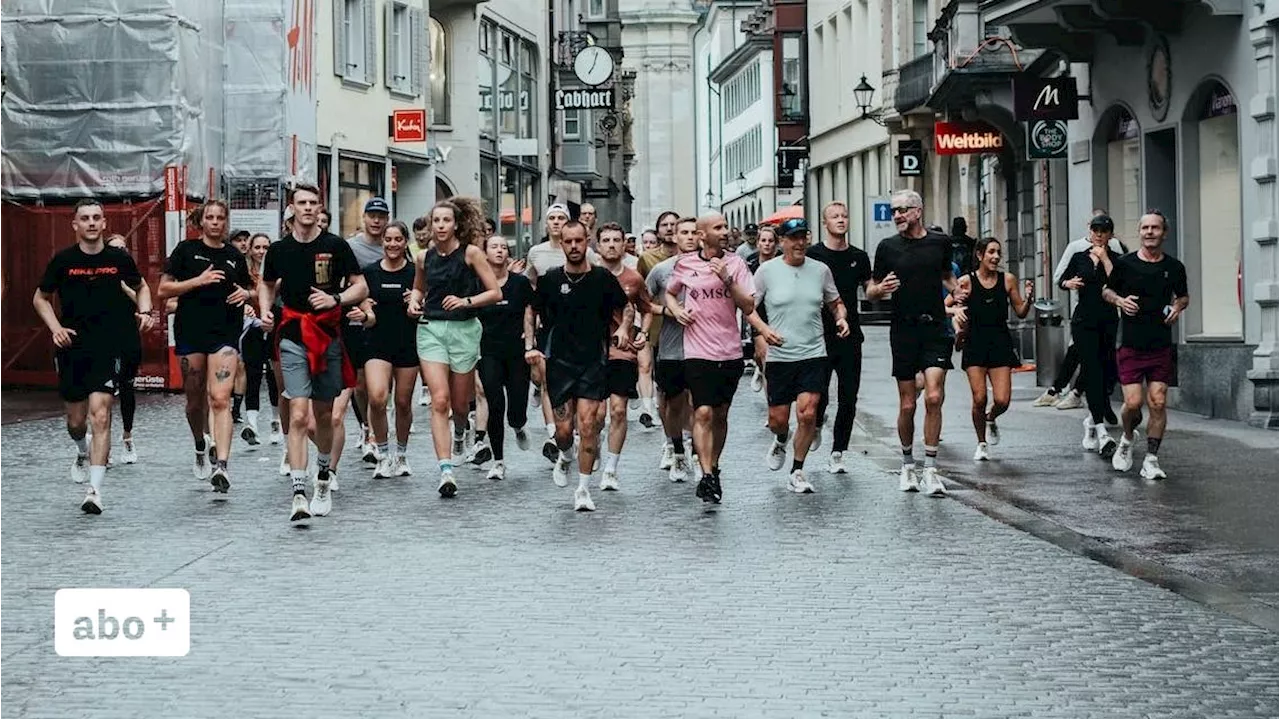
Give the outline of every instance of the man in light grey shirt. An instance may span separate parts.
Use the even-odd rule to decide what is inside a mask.
[[[758,228],[757,224],[747,224],[743,231],[744,242],[735,249],[736,254],[745,260],[749,260],[751,256],[757,252]]]
[[[369,264],[380,261],[383,255],[383,235],[388,224],[390,215],[388,203],[382,197],[372,197],[365,203],[362,220],[363,231],[348,240],[360,267],[363,268]]]

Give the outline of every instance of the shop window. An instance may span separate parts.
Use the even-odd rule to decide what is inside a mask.
[[[1241,198],[1241,161],[1239,149],[1238,112],[1235,99],[1225,87],[1218,85],[1209,92],[1198,117],[1199,221],[1200,260],[1198,268],[1188,267],[1191,272],[1199,271],[1201,292],[1195,300],[1200,305],[1202,321],[1199,334],[1217,338],[1239,338],[1243,336],[1243,314],[1236,288],[1241,259],[1242,227],[1240,208]]]
[[[340,227],[340,236],[347,238],[359,232],[364,205],[367,200],[376,196],[384,196],[385,166],[381,163],[352,158],[340,158],[338,178],[339,206],[336,219]]]
[[[1109,129],[1106,148],[1107,158],[1107,208],[1115,223],[1117,237],[1132,249],[1136,249],[1137,230],[1144,207],[1141,192],[1141,144],[1138,122],[1125,110],[1121,108],[1116,111],[1114,120]]]
[[[430,53],[429,102],[433,124],[446,125],[451,124],[450,109],[450,64],[448,36],[443,25],[434,18],[429,18]],[[483,68],[486,64],[482,58],[480,64]]]

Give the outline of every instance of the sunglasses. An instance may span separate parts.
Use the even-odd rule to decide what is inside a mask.
[[[915,209],[919,206],[897,206],[891,208],[891,212],[896,215],[897,214],[903,214],[907,212],[912,209]]]

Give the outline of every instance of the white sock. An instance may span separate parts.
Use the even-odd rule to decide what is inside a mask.
[[[606,452],[604,454],[605,463],[604,461],[604,472],[612,472],[616,473],[620,455],[616,453]]]
[[[106,473],[106,466],[91,465],[89,469],[89,480],[91,485],[94,489],[96,491],[100,489]]]
[[[547,437],[554,439],[555,433],[555,427],[554,423],[550,423],[546,424]]]
[[[78,449],[79,455],[88,455],[90,450],[89,451],[88,434],[78,439],[74,440]]]
[[[246,410],[246,420],[249,426],[251,426],[256,432],[258,425],[259,410]]]
[[[585,489],[589,488],[589,484],[591,479],[591,475],[579,472],[579,489]]]

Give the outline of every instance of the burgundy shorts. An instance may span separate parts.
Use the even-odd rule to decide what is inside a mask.
[[[1141,350],[1124,347],[1119,348],[1116,355],[1119,382],[1123,385],[1140,384],[1144,381],[1164,383],[1169,386],[1176,386],[1177,380],[1176,350],[1172,346],[1154,350]]]

